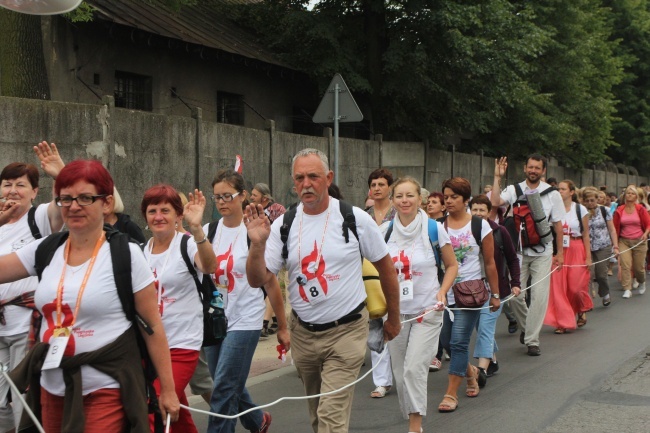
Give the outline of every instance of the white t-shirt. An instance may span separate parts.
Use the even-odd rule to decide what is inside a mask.
[[[547,222],[553,223],[562,221],[565,213],[564,205],[561,197],[558,191],[553,191],[545,195],[541,196],[541,200]],[[553,245],[552,247],[553,237],[548,235],[548,240],[542,252],[537,252],[528,247],[523,249],[523,254],[529,256],[543,256],[552,255],[553,251]],[[518,199],[514,185],[510,185],[501,193],[501,197],[507,204],[512,204]],[[541,193],[551,186],[544,182],[540,182],[539,186],[535,189]],[[525,180],[519,184],[524,194],[530,190]],[[549,224],[551,230],[554,230],[552,224]]]
[[[401,251],[394,239],[394,231],[387,244],[393,263],[402,262],[401,272],[406,280],[412,279],[413,283],[413,299],[400,301],[400,313],[405,314],[416,314],[433,305],[437,302],[436,297],[440,287],[437,275],[437,266],[433,250],[429,241],[425,243],[420,235],[416,236],[413,246]],[[438,241],[441,248],[450,243],[450,239],[440,222],[436,222],[438,231]]]
[[[366,299],[366,295],[362,277],[362,267],[361,254],[371,262],[375,262],[386,256],[388,250],[380,231],[375,222],[367,213],[357,207],[353,207],[359,240],[349,231],[349,242],[345,243],[342,231],[343,216],[341,214],[338,200],[329,196],[329,209],[318,215],[308,215],[303,213],[303,204],[298,205],[295,218],[292,224],[287,243],[289,253],[287,263],[289,286],[288,290],[291,305],[301,319],[308,322],[320,324],[334,321],[349,313]],[[280,238],[280,229],[284,220],[284,215],[274,221],[266,248],[265,257],[267,268],[276,275],[283,266],[282,251],[283,244]],[[302,275],[306,278],[307,284],[301,287],[296,280]],[[313,303],[314,292],[321,300],[317,303]],[[320,260],[316,270],[313,266],[320,254]]]
[[[127,320],[115,284],[110,248],[108,242],[104,242],[100,249],[81,299],[81,304],[65,354],[69,356],[96,350],[113,342],[131,326],[131,322]],[[56,306],[57,290],[64,263],[64,253],[66,242],[57,249],[49,266],[44,270],[35,295],[35,302],[38,309],[43,315],[40,336],[41,341],[48,343],[56,324]],[[63,327],[70,324],[74,313],[79,289],[89,264],[89,260],[80,266],[67,266],[65,275],[62,299]],[[153,283],[154,278],[138,245],[129,244],[131,255],[132,285],[134,294]],[[103,388],[119,388],[119,384],[109,376],[85,364],[81,369],[84,395]],[[61,369],[43,370],[40,384],[49,392],[58,396],[64,396],[65,386]],[[18,258],[30,275],[36,275],[35,264],[35,251],[41,240],[29,244],[17,252]]]
[[[151,254],[153,238],[149,240],[144,249],[144,253],[151,270],[154,274],[159,310],[170,348],[194,350],[200,350],[203,339],[203,314],[201,300],[194,280],[181,254],[181,239],[185,234],[177,233],[166,252],[158,254]],[[199,248],[191,236],[187,244],[188,255],[193,262]],[[200,276],[200,271],[196,271]]]
[[[3,225],[0,229],[0,256],[16,252],[35,240],[31,232],[28,222],[28,212],[16,222]],[[30,324],[32,310],[24,307],[7,305],[4,309],[6,323],[5,327],[0,324],[0,336],[9,336],[28,332]],[[8,300],[29,291],[35,290],[38,284],[38,277],[30,277],[10,283],[0,284],[0,300]],[[35,212],[35,221],[43,238],[52,233],[47,213],[49,203],[39,205]]]
[[[246,263],[248,256],[247,230],[243,222],[237,227],[231,228],[220,222],[218,226],[212,244],[217,263],[217,271],[211,275],[216,285],[226,285],[227,289],[219,289],[224,297],[225,313],[228,320],[228,331],[239,330],[262,330],[265,309],[264,292],[259,288],[254,288],[249,285],[246,273]],[[204,231],[207,237],[208,225],[204,225]]]
[[[454,229],[448,227],[449,238],[459,265],[458,274],[455,283],[482,278],[482,273],[480,257],[480,248],[471,231],[471,220],[465,226],[460,229]],[[488,222],[483,219],[481,230],[481,241],[493,231]]]
[[[563,232],[565,235],[569,235],[573,237],[579,237],[583,235],[580,229],[580,222],[579,222],[576,210],[576,203],[572,203],[571,206],[570,211],[565,213],[565,216],[562,221],[563,228]],[[581,218],[588,214],[586,207],[580,204],[580,208]]]

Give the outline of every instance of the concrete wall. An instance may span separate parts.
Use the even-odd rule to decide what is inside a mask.
[[[332,169],[334,165],[334,141],[329,129],[325,138],[278,132],[273,121],[268,121],[264,130],[222,124],[204,120],[201,109],[195,109],[192,117],[173,116],[114,108],[109,97],[104,105],[79,104],[0,97],[0,168],[14,161],[38,162],[31,147],[42,140],[57,143],[64,159],[99,158],[111,171],[125,203],[126,210],[141,226],[145,225],[139,211],[139,203],[145,189],[159,182],[166,182],[187,193],[197,186],[207,195],[211,195],[211,181],[218,169],[232,167],[237,153],[245,160],[243,173],[249,187],[258,182],[268,183],[278,203],[289,204],[297,200],[291,179],[291,160],[296,151],[308,147],[317,148],[329,155]],[[430,190],[439,190],[443,181],[453,175],[469,178],[475,194],[480,193],[484,185],[492,183],[494,159],[477,155],[455,153],[429,148],[423,143],[383,141],[380,136],[376,142],[341,138],[339,159],[340,173],[339,186],[345,199],[362,207],[367,193],[367,176],[374,169],[382,165],[391,169],[396,177],[410,175],[419,180],[426,179],[423,186]],[[648,178],[588,169],[581,171],[567,168],[551,163],[546,174],[559,180],[570,178],[580,185],[608,185],[609,189],[617,192],[629,183],[648,182]],[[522,179],[524,161],[509,161],[507,184]],[[52,181],[44,176],[38,200],[47,201],[51,194]]]

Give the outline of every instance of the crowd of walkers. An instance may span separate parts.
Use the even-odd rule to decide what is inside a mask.
[[[39,169],[31,163],[14,162],[0,172],[0,360],[37,414],[46,432],[158,432],[169,416],[173,432],[197,432],[187,406],[186,386],[204,397],[213,412],[230,416],[257,406],[245,385],[259,339],[275,333],[282,348],[291,352],[307,395],[325,394],[306,400],[314,432],[347,432],[354,387],[329,394],[355,380],[364,359],[369,330],[360,255],[376,268],[386,306],[383,320],[379,319],[379,340],[390,341],[386,351],[371,351],[375,387],[370,397],[382,398],[395,386],[401,411],[410,432],[422,432],[423,417],[427,415],[427,377],[448,359],[448,385],[436,409],[451,413],[460,406],[459,390],[465,381],[465,397],[475,398],[499,368],[495,328],[502,309],[508,314],[508,332],[517,333],[529,356],[540,356],[540,330],[547,324],[560,335],[586,325],[597,295],[605,308],[613,302],[607,278],[616,260],[625,299],[644,293],[650,221],[645,189],[630,184],[618,199],[603,188],[579,188],[570,180],[545,183],[546,159],[533,154],[525,162],[523,182],[501,186],[508,164],[506,158],[496,159],[493,185],[474,197],[469,180],[457,177],[446,180],[438,191],[428,192],[411,176],[396,179],[385,167],[373,171],[368,178],[369,195],[366,212],[342,201],[326,156],[313,148],[300,151],[293,159],[291,176],[300,202],[287,208],[274,201],[268,186],[260,182],[248,191],[241,173],[224,169],[215,174],[210,197],[221,219],[202,225],[209,201],[197,188],[186,197],[169,184],[153,185],[144,192],[140,208],[148,236],[129,218],[109,172],[98,161],[78,160],[65,164],[55,145],[43,141],[33,148],[44,173],[54,179],[52,201],[34,207],[39,189]],[[0,376],[0,432],[16,431],[29,421],[6,380]],[[271,413],[255,409],[238,418],[242,426],[250,432],[270,432]],[[234,433],[238,420],[210,416],[208,432]],[[470,339],[475,332],[477,338],[470,356]],[[291,303],[291,314],[285,316],[285,302]]]

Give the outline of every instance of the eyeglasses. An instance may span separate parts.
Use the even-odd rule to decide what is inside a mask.
[[[65,196],[56,197],[54,200],[57,206],[62,207],[70,207],[73,201],[77,201],[78,206],[88,206],[94,203],[98,198],[102,198],[107,196],[107,194],[93,195],[82,194],[77,197]]]
[[[217,194],[211,196],[212,201],[216,203],[220,200],[224,202],[230,202],[241,193],[238,192],[233,194],[227,193],[226,193],[222,195]]]

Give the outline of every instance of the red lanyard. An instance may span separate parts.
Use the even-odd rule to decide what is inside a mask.
[[[81,299],[91,272],[98,254],[100,248],[105,240],[105,234],[103,231],[102,234],[98,240],[94,248],[93,254],[79,289],[73,317],[69,327],[72,328],[78,315]],[[64,265],[57,290],[56,319],[56,328],[62,328],[62,323],[61,317],[62,313],[62,307],[63,285],[67,268],[69,254],[72,240],[68,239],[65,250],[64,257]]]

